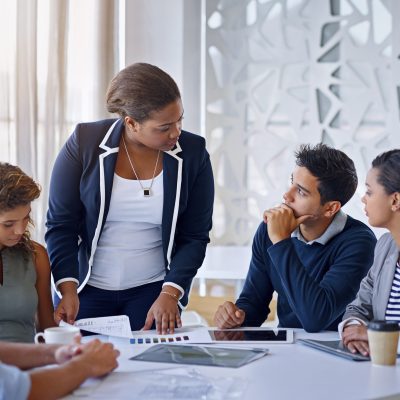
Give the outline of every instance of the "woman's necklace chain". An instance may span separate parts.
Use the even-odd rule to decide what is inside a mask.
[[[123,143],[129,163],[134,174],[137,180],[138,181],[143,192],[144,197],[148,197],[152,195],[151,189],[152,189],[153,184],[158,164],[160,152],[160,150],[158,150],[157,158],[156,161],[151,182],[149,187],[144,187],[136,172],[130,157],[125,141],[123,135],[122,138]]]

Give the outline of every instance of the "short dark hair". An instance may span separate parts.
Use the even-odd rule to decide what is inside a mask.
[[[321,205],[329,201],[339,201],[343,207],[351,198],[354,194],[357,187],[358,180],[357,175],[353,161],[343,152],[337,149],[332,148],[324,144],[320,143],[312,147],[309,145],[301,145],[299,151],[295,152],[297,166],[304,167],[308,169],[312,175],[316,177],[318,181],[318,189],[321,199]]]
[[[372,167],[378,170],[378,183],[382,185],[384,189],[387,194],[391,194],[395,192],[400,192],[400,149],[395,149],[379,154],[372,162]]]
[[[110,113],[117,113],[123,118],[128,116],[141,123],[150,118],[151,113],[160,110],[171,103],[181,98],[180,92],[174,80],[165,72],[159,68],[153,65],[145,63],[136,63],[126,67],[117,74],[111,81],[106,95],[107,109]]]

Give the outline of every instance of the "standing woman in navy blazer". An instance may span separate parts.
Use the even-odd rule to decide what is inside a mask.
[[[73,323],[75,319],[125,314],[129,316],[132,330],[149,329],[155,324],[159,333],[173,333],[175,327],[181,327],[180,311],[187,305],[191,282],[203,261],[212,223],[214,188],[212,169],[204,138],[182,130],[183,108],[178,87],[170,76],[154,65],[138,63],[129,66],[118,73],[111,82],[107,94],[107,110],[118,114],[119,118],[79,124],[58,154],[51,177],[46,239],[56,292],[60,299],[55,312],[56,320]]]

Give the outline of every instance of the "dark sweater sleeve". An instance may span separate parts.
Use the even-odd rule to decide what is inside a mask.
[[[268,249],[275,271],[279,275],[290,305],[301,322],[305,330],[309,332],[315,332],[327,329],[344,311],[346,307],[355,297],[362,279],[366,274],[373,261],[373,252],[376,240],[373,234],[368,229],[363,230],[359,229],[351,230],[341,236],[340,242],[335,244],[334,250],[331,254],[330,267],[319,282],[310,277],[295,250],[293,241],[289,239],[282,240]],[[313,246],[321,245],[314,242]]]
[[[270,311],[269,306],[274,290],[268,270],[268,257],[264,257],[263,254],[266,250],[267,244],[266,224],[261,223],[254,237],[252,247],[252,256],[249,269],[242,292],[236,303],[237,307],[245,311],[245,318],[243,326],[260,326],[266,319]]]

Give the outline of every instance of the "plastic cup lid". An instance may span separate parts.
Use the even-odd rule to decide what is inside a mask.
[[[399,331],[400,329],[399,322],[395,321],[375,320],[368,323],[368,329],[376,331],[381,331],[390,332]]]

